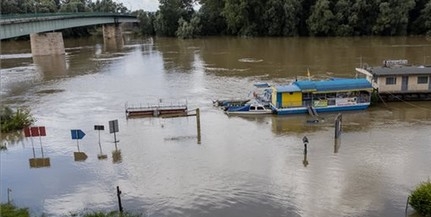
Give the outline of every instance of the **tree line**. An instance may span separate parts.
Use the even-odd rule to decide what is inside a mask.
[[[385,36],[418,35],[431,35],[431,0],[426,0],[159,0],[159,10],[155,12],[137,11],[141,24],[142,34],[155,34],[161,36],[175,36],[183,38],[189,38],[212,35],[259,36],[366,36],[374,35]],[[195,10],[193,4],[200,5],[199,9]]]
[[[190,38],[215,35],[253,36],[272,36],[276,37],[307,36],[368,36],[372,35],[385,36],[420,35],[431,35],[431,0],[426,0],[159,0],[159,9],[155,12],[151,12],[140,10],[132,12],[140,19],[139,28],[141,33],[145,35],[154,35],[171,37]],[[123,4],[108,0],[1,0],[1,14],[38,13],[77,12],[111,12],[122,13],[131,12]]]

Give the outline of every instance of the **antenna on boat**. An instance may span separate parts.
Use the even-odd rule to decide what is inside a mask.
[[[309,68],[307,68],[307,72],[308,80],[312,80],[311,79]]]

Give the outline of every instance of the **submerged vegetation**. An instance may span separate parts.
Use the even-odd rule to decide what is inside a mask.
[[[25,127],[29,126],[34,123],[35,119],[32,116],[28,110],[22,109],[18,109],[14,111],[9,107],[6,106],[1,108],[0,114],[0,118],[1,132],[3,133],[7,133],[19,130],[21,130]]]
[[[0,216],[3,217],[30,217],[30,213],[28,209],[29,208],[19,208],[14,205],[10,203],[2,203],[0,207]],[[137,217],[142,216],[144,215],[138,214],[132,214],[127,212],[121,213],[117,211],[106,212],[100,211],[93,211],[95,212],[81,213],[72,213],[66,216],[75,217],[116,217],[120,216],[123,217]],[[42,214],[41,216],[46,216]]]
[[[409,204],[419,213],[424,216],[431,217],[431,181],[427,180],[429,181],[421,183],[415,190],[414,190],[410,196]]]
[[[0,211],[1,217],[28,217],[30,216],[29,212],[27,208],[18,208],[15,206],[9,203],[2,203],[0,206]]]

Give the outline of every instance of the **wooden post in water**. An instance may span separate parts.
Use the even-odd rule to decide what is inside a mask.
[[[407,217],[408,209],[409,202],[410,198],[410,196],[408,196],[406,204],[405,213],[405,217]]]
[[[119,207],[119,212],[122,213],[123,213],[123,209],[121,201],[121,196],[120,196],[122,192],[120,191],[119,186],[115,187],[117,188],[117,195]]]
[[[338,139],[341,134],[342,128],[342,114],[340,113],[336,116],[335,121],[335,139]]]
[[[11,203],[10,192],[12,192],[12,189],[8,188],[7,189],[7,200],[8,202],[6,203],[10,204]]]
[[[304,148],[304,156],[303,163],[304,167],[308,167],[307,166],[309,163],[307,159],[307,146],[309,142],[307,137],[305,135],[302,140],[303,140]]]
[[[200,144],[201,144],[201,134],[200,119],[200,111],[198,107],[196,110],[196,114],[197,130],[197,143]]]

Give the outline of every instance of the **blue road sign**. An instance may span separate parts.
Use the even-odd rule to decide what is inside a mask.
[[[85,135],[85,134],[82,130],[78,129],[73,129],[75,130],[71,130],[71,134],[72,140],[77,140],[82,139]]]

